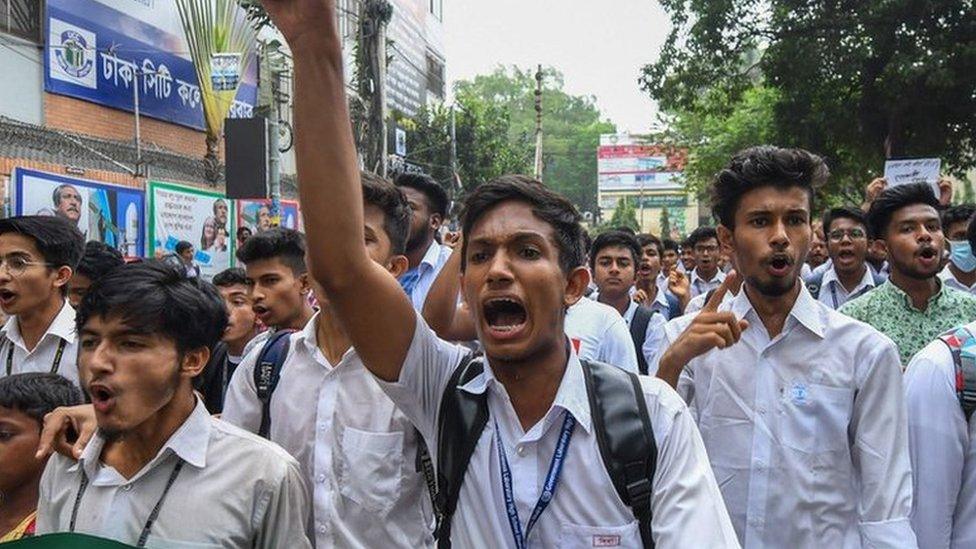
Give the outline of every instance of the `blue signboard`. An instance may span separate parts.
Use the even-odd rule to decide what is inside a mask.
[[[131,0],[48,0],[46,13],[48,38],[45,69],[45,90],[52,93],[69,96],[126,111],[134,111],[134,90],[138,89],[140,114],[197,129],[204,129],[201,91],[193,64],[189,59],[185,40],[172,23],[177,8],[172,1],[156,2],[151,7],[139,6]],[[230,118],[251,117],[257,97],[257,61],[252,59],[230,110]],[[127,7],[126,2],[133,5],[125,13],[113,7]],[[168,23],[161,28],[153,19]]]

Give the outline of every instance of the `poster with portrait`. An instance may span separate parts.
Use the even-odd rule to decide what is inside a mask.
[[[145,194],[139,189],[106,184],[84,179],[57,174],[20,168],[15,168],[13,178],[13,215],[47,215],[63,217],[74,223],[87,239],[102,242],[118,250],[128,258],[143,257],[145,250],[145,219],[144,208]]]
[[[149,254],[155,258],[174,253],[178,242],[185,241],[192,243],[194,250],[193,260],[200,269],[201,276],[209,281],[215,274],[233,265],[235,248],[233,235],[235,231],[235,220],[229,215],[234,203],[219,193],[161,182],[152,181],[147,184],[149,228]]]
[[[237,200],[237,227],[248,227],[254,235],[272,227],[271,216],[271,199],[257,199],[255,200]],[[286,228],[303,231],[298,201],[282,200],[280,204],[280,226]]]

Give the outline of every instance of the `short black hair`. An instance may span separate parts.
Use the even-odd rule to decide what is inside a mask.
[[[394,182],[395,186],[412,188],[424,194],[427,199],[430,209],[433,214],[439,214],[442,219],[446,217],[449,204],[449,199],[445,189],[431,177],[425,174],[407,173],[400,173],[395,177]]]
[[[242,226],[237,229],[236,234],[237,238],[239,238],[245,233],[249,236],[253,235],[253,231],[248,227],[246,226]]]
[[[671,250],[677,252],[680,250],[680,244],[676,241],[672,239],[666,238],[661,241],[663,251],[664,250]]]
[[[831,208],[824,212],[822,220],[824,236],[826,237],[829,233],[831,224],[836,220],[841,218],[848,219],[863,226],[867,231],[868,227],[866,216],[860,208],[846,206]]]
[[[656,235],[645,233],[637,235],[637,241],[642,249],[649,245],[653,245],[657,250],[659,256],[663,256],[664,247],[661,240]]]
[[[885,239],[888,225],[896,211],[905,207],[918,204],[928,205],[938,210],[939,203],[931,187],[925,183],[914,183],[887,188],[873,201],[867,214],[868,229],[873,238]]]
[[[967,228],[967,239],[969,242],[972,250],[976,251],[976,215],[970,219],[969,224]]]
[[[962,222],[969,222],[970,220],[976,212],[976,205],[970,204],[962,204],[947,208],[942,212],[941,217],[942,226],[947,230],[950,225]]]
[[[280,227],[275,227],[249,237],[236,252],[237,259],[245,264],[255,261],[271,259],[278,259],[290,268],[296,276],[307,272],[305,261],[306,246],[304,234],[294,230]]]
[[[114,248],[98,241],[88,241],[85,246],[84,254],[77,266],[76,272],[94,281],[98,279],[120,266],[125,264],[124,258],[120,252]]]
[[[0,378],[0,407],[20,412],[30,417],[37,422],[39,430],[43,424],[44,416],[60,406],[75,406],[83,403],[82,393],[74,383],[60,375],[51,373],[30,372],[7,376]]]
[[[182,254],[183,252],[192,248],[193,244],[187,241],[179,241],[175,247],[175,252],[178,254]]]
[[[748,192],[755,189],[769,186],[781,189],[793,187],[800,187],[807,191],[812,212],[814,189],[825,183],[829,175],[829,169],[821,157],[802,149],[790,149],[764,145],[743,150],[735,155],[725,169],[718,173],[711,189],[711,202],[713,215],[727,228],[734,229],[736,211],[742,197]]]
[[[240,284],[241,285],[247,285],[248,282],[245,270],[238,267],[229,268],[222,271],[213,277],[212,282],[213,285],[219,287],[227,287]]]
[[[384,213],[384,219],[383,228],[391,242],[391,250],[394,255],[401,255],[405,253],[407,241],[409,237],[412,212],[405,195],[399,188],[387,180],[377,175],[367,172],[362,172],[361,176],[364,204],[369,204],[377,207]],[[412,184],[408,185],[403,184],[412,188],[417,188]]]
[[[173,341],[180,353],[204,347],[211,348],[221,337],[228,323],[228,317],[224,301],[215,286],[197,277],[187,278],[184,273],[164,261],[152,260],[136,264],[128,264],[114,270],[93,284],[79,306],[76,317],[77,330],[80,334],[87,322],[93,317],[118,318],[130,328],[148,334],[158,334]]]
[[[633,236],[636,236],[636,232],[633,228],[626,226],[619,226],[612,229],[610,230],[618,232],[623,232],[629,234]]]
[[[642,248],[635,236],[623,231],[611,230],[600,234],[594,239],[590,255],[590,265],[591,269],[595,269],[595,264],[596,258],[600,251],[610,247],[622,247],[628,249],[632,256],[635,269],[637,264],[641,261],[642,255]]]
[[[466,267],[466,253],[472,228],[486,213],[499,204],[506,201],[519,201],[528,204],[536,217],[552,226],[558,250],[560,267],[567,274],[577,267],[584,266],[583,229],[580,223],[581,216],[572,203],[564,197],[544,185],[540,182],[524,175],[505,175],[476,187],[465,201],[465,207],[462,217],[462,229],[465,236],[462,246],[462,272]]]
[[[32,239],[34,243],[45,262],[57,268],[65,266],[75,269],[82,257],[85,247],[84,237],[75,225],[68,220],[55,216],[19,216],[0,219],[0,234],[17,233]]]
[[[688,247],[692,249],[701,241],[711,239],[718,239],[717,228],[710,226],[700,226],[691,233],[686,241]]]

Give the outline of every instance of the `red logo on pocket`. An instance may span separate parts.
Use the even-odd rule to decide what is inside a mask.
[[[621,544],[621,535],[594,535],[592,539],[592,547],[619,547]]]
[[[571,341],[573,346],[576,353],[579,354],[581,345],[581,339],[577,338],[571,338]]]

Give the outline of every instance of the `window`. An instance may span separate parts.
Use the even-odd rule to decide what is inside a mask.
[[[24,38],[37,43],[41,43],[42,17],[42,7],[41,0],[0,0],[0,31],[5,33]]]
[[[426,57],[427,63],[427,90],[442,100],[445,96],[445,67],[443,62],[432,54],[428,52]]]

